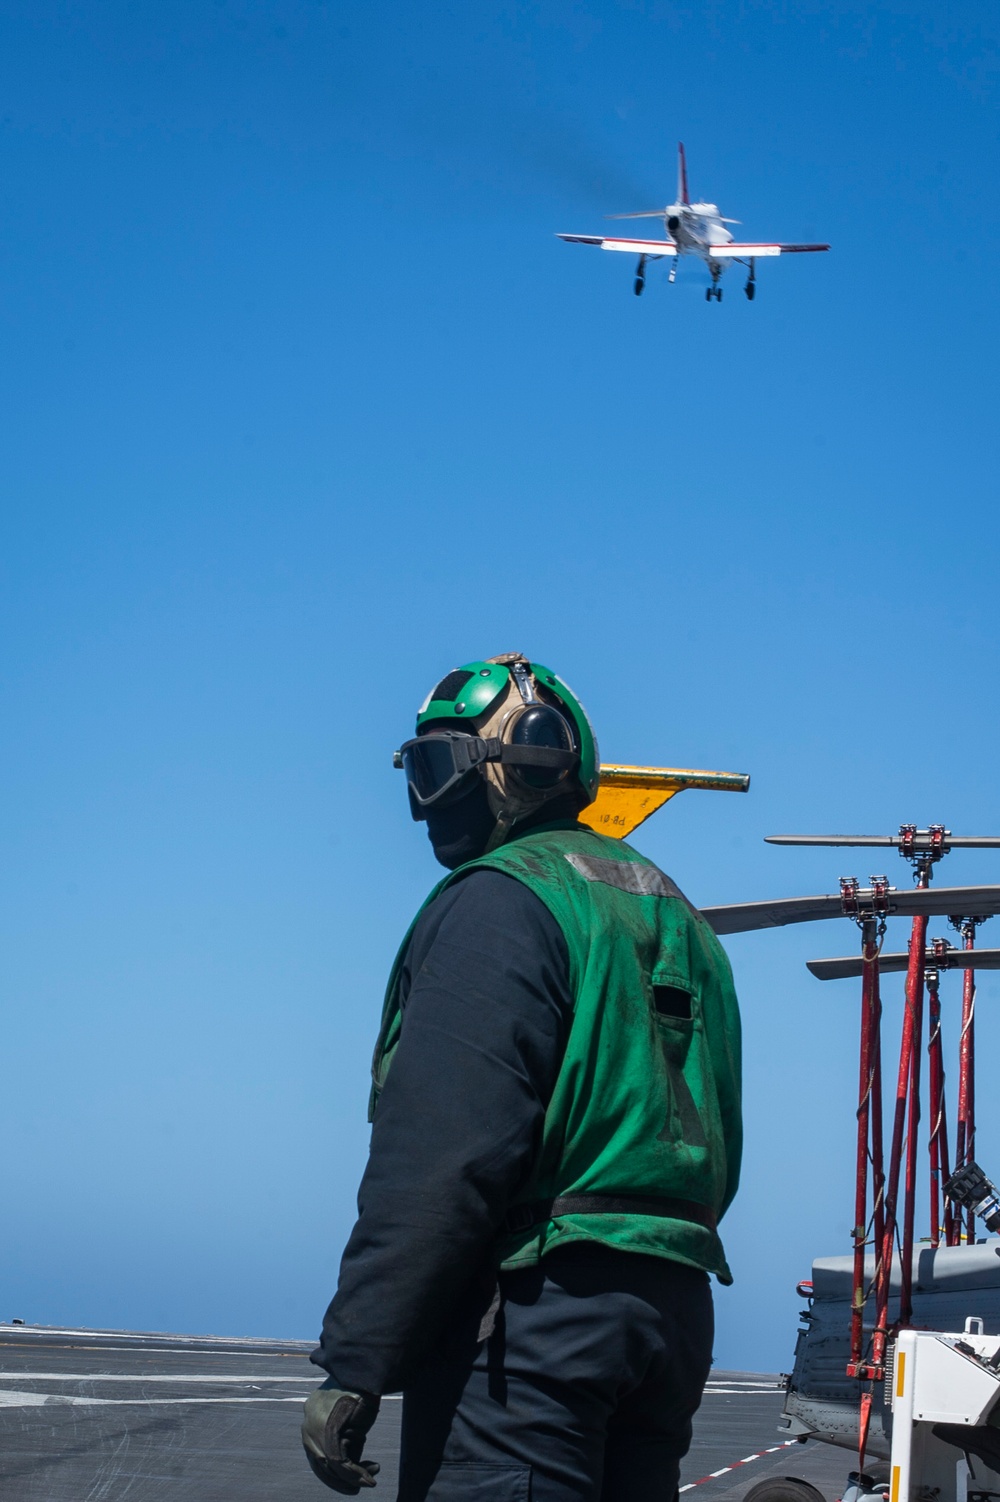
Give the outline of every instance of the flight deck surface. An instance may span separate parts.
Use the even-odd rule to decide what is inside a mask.
[[[0,1495],[8,1502],[196,1502],[316,1502],[328,1493],[308,1472],[298,1437],[302,1401],[321,1376],[307,1360],[311,1342],[198,1337],[0,1325]],[[770,1475],[794,1475],[813,1482],[829,1501],[839,1497],[855,1459],[847,1451],[816,1443],[785,1445],[776,1427],[784,1396],[775,1375],[714,1370],[695,1427],[694,1442],[682,1469],[682,1491],[710,1502],[737,1502],[754,1483]],[[401,1401],[387,1398],[365,1452],[383,1465],[375,1500],[395,1497]]]

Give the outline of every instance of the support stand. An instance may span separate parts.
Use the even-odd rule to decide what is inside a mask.
[[[862,970],[862,996],[859,1093],[857,1117],[856,1188],[854,1228],[854,1269],[851,1311],[851,1375],[862,1377],[870,1375],[863,1362],[863,1320],[867,1294],[865,1283],[865,1251],[868,1241],[867,1206],[869,1161],[872,1167],[873,1229],[876,1246],[880,1246],[884,1236],[884,1188],[881,1083],[881,1007],[878,961],[886,926],[889,892],[888,877],[871,877],[871,897],[862,910],[857,879],[841,878],[841,894],[845,914],[854,918],[861,928]]]
[[[941,1015],[939,991],[939,969],[931,963],[926,969],[929,1026],[928,1053],[929,1058],[928,1085],[930,1122],[928,1140],[930,1163],[930,1243],[934,1250],[940,1245],[943,1224],[945,1245],[953,1245],[953,1227],[955,1218],[950,1201],[942,1193],[942,1187],[950,1177],[947,1125],[945,1105],[945,1076],[941,1035]],[[944,959],[949,946],[942,940],[934,940],[933,951],[934,957]]]
[[[955,1161],[956,1172],[975,1159],[975,972],[970,968],[964,971],[962,1017],[959,1050],[959,1066]],[[980,917],[956,917],[950,919],[952,925],[963,936],[963,949],[967,951],[975,949],[976,927],[985,920]],[[950,1245],[959,1245],[962,1238],[963,1216],[956,1212]],[[965,1238],[968,1244],[975,1241],[974,1212],[970,1209],[966,1213]]]

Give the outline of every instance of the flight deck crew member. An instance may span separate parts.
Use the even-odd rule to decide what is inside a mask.
[[[315,1475],[348,1496],[375,1484],[376,1464],[361,1457],[382,1394],[403,1391],[399,1502],[672,1502],[712,1356],[713,1318],[709,1274],[732,1281],[716,1226],[737,1189],[741,1147],[739,1015],[727,958],[710,928],[667,876],[634,849],[577,822],[598,789],[598,752],[584,708],[556,674],[516,653],[454,669],[433,689],[395,763],[406,772],[412,817],[426,821],[435,856],[451,873],[432,891],[404,940],[389,981],[373,1069],[371,1149],[359,1193],[359,1211],[313,1359],[330,1377],[307,1401],[302,1437]]]

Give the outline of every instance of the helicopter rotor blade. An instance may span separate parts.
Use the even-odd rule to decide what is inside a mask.
[[[1000,949],[962,950],[951,948],[940,953],[928,948],[925,954],[926,968],[992,970],[1000,969]],[[808,970],[818,979],[856,978],[862,975],[865,961],[859,956],[815,960],[806,962]],[[909,958],[907,953],[882,954],[879,958],[879,973],[907,971]]]
[[[837,893],[702,908],[702,914],[717,934],[731,934],[845,916],[842,895]],[[1000,885],[963,887],[919,888],[900,891],[890,890],[886,899],[886,910],[889,915],[911,916],[917,913],[945,917],[955,914],[971,917],[989,917],[1000,913]]]
[[[899,848],[903,842],[903,836],[898,835],[866,836],[862,835],[846,836],[777,835],[764,837],[766,843],[785,846],[830,847],[882,847]],[[943,845],[949,848],[1000,848],[1000,836],[967,837],[963,836],[953,836],[947,832],[943,833]],[[925,842],[929,831],[916,831],[917,839]]]

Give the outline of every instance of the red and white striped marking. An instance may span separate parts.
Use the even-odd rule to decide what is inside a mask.
[[[745,1457],[702,1478],[679,1488],[679,1492],[682,1493],[720,1477],[738,1468],[769,1454],[778,1452],[786,1448],[799,1444],[798,1440],[793,1439],[768,1448]]]

